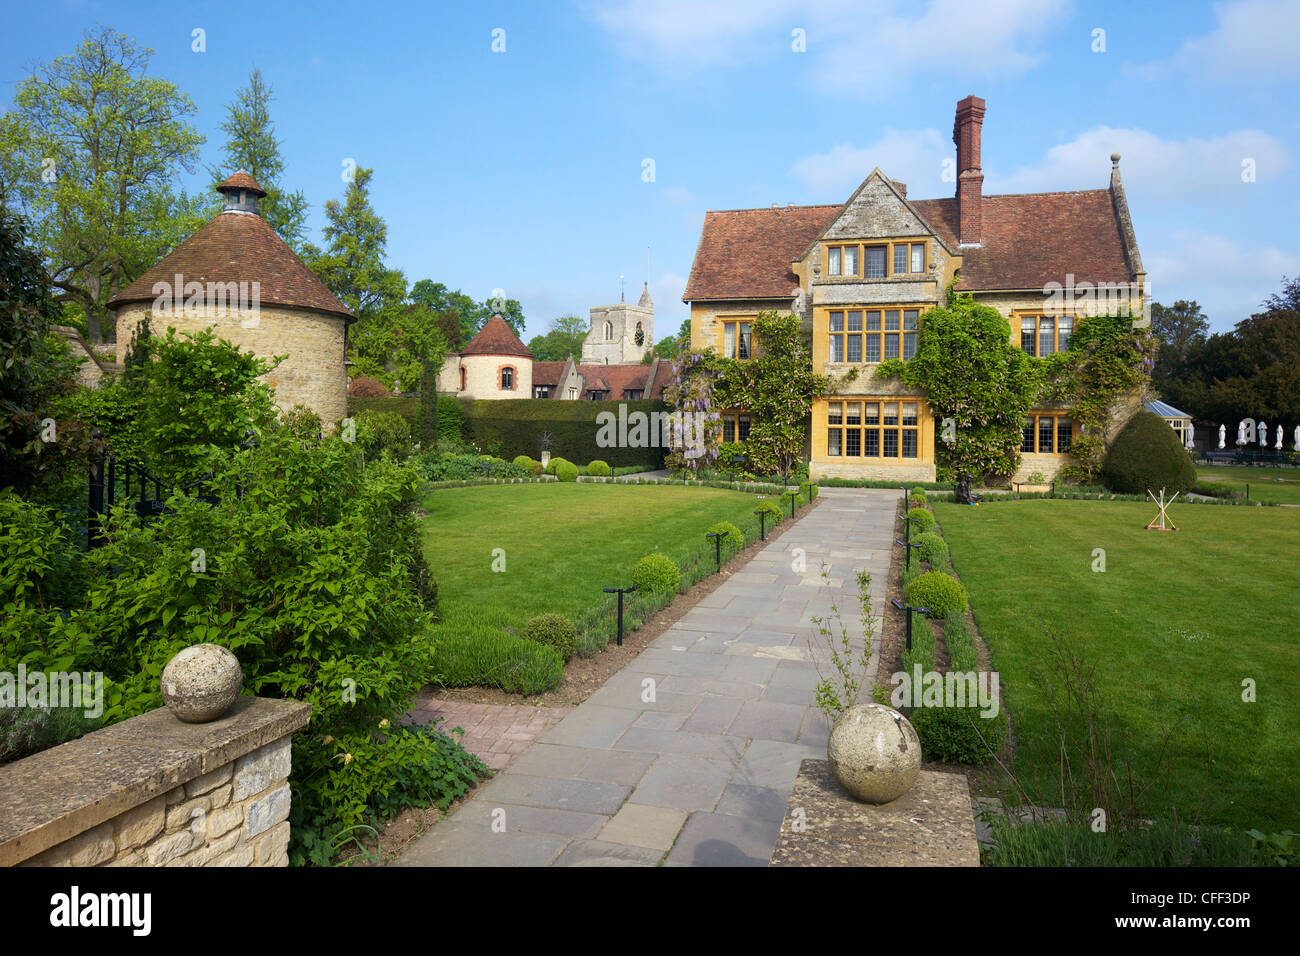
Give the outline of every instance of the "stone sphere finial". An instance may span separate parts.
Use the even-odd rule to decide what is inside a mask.
[[[1111,154],[1111,159],[1113,166],[1118,166],[1120,161],[1121,157],[1120,153],[1116,152]]]
[[[866,803],[879,804],[891,802],[906,793],[915,782],[920,771],[922,755],[918,734],[906,717],[894,709],[876,703],[855,704],[842,713],[831,730],[828,746],[828,756],[834,776],[851,796]]]
[[[199,644],[182,649],[168,663],[161,674],[160,687],[165,706],[180,720],[189,723],[205,723],[221,718],[238,697],[242,684],[242,669],[235,655],[226,648],[212,644]]]

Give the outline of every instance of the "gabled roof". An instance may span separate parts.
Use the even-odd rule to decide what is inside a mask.
[[[984,196],[982,201],[983,245],[961,248],[962,266],[958,291],[1042,289],[1049,282],[1064,283],[1071,272],[1076,281],[1128,283],[1133,277],[1111,190]],[[844,206],[809,206],[708,212],[683,300],[781,298],[790,297],[798,279],[789,271],[791,262],[800,258],[838,216]],[[957,249],[957,202],[955,198],[905,201],[949,248]]]
[[[584,380],[584,394],[593,390],[608,391],[612,399],[625,398],[627,390],[636,390],[649,391],[646,387],[650,365],[612,364],[578,364],[577,370]],[[642,395],[647,398],[652,396]]]
[[[474,338],[461,350],[461,355],[490,355],[513,356],[532,358],[532,354],[500,315],[493,315]]]
[[[334,314],[353,322],[356,317],[299,258],[260,215],[249,212],[226,210],[216,216],[151,268],[117,293],[107,305],[115,309],[130,303],[152,301],[159,297],[153,290],[155,283],[175,284],[178,273],[184,282],[258,283],[261,304],[310,309]]]
[[[532,368],[532,380],[534,385],[555,386],[559,384],[566,362],[560,361],[534,361]]]
[[[825,205],[708,211],[683,300],[761,298],[791,298],[799,281],[789,268],[842,210],[843,205]]]

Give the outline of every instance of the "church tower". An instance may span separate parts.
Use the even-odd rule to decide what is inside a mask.
[[[647,283],[637,303],[633,305],[622,301],[618,304],[591,308],[589,333],[584,341],[580,360],[582,364],[638,364],[654,345],[653,320],[653,305]]]

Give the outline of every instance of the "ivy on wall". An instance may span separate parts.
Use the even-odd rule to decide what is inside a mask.
[[[921,317],[917,351],[909,361],[893,360],[883,362],[876,371],[880,378],[897,378],[906,386],[923,391],[937,421],[936,447],[942,470],[950,472],[967,492],[972,481],[986,475],[1009,476],[1019,467],[1021,430],[1043,384],[1043,372],[1036,360],[1011,344],[1011,330],[1007,319],[993,307],[978,304],[968,295],[958,296],[950,290],[947,306],[930,310]]]

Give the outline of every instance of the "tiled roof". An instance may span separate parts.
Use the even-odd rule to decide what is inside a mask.
[[[561,374],[566,363],[561,361],[548,361],[542,362],[534,361],[532,368],[532,380],[534,385],[555,386],[559,384]]]
[[[215,188],[219,191],[229,188],[237,188],[255,192],[260,196],[265,196],[266,193],[249,173],[241,169],[237,171]]]
[[[585,385],[584,394],[593,390],[608,391],[611,399],[625,398],[627,389],[645,391],[646,381],[651,366],[638,364],[578,364],[577,370],[584,380]]]
[[[259,282],[261,304],[303,308],[332,313],[353,321],[356,317],[307,267],[261,216],[250,212],[224,211],[212,219],[170,253],[118,293],[108,304],[113,309],[132,302],[153,301],[158,297],[153,290],[155,283],[174,284],[178,273],[184,282]]]
[[[1077,282],[1130,282],[1132,276],[1109,189],[1087,191],[985,196],[982,201],[983,233],[981,246],[959,249],[963,261],[959,291],[1040,289],[1049,282],[1065,283],[1069,272]],[[839,214],[840,205],[708,212],[683,300],[789,297],[798,282],[788,267]],[[949,247],[957,248],[957,204],[954,198],[909,201],[911,205]]]
[[[478,333],[461,351],[461,355],[496,355],[517,356],[531,358],[532,354],[501,316],[493,315]]]
[[[699,245],[683,299],[792,298],[799,281],[790,271],[790,263],[801,256],[812,242],[840,212],[842,205],[830,205],[710,211],[706,215]]]

